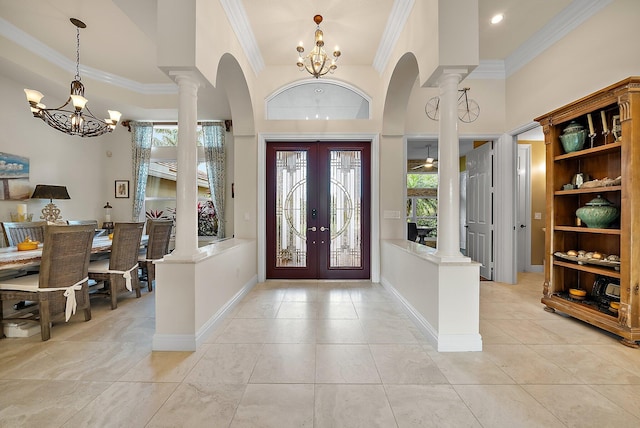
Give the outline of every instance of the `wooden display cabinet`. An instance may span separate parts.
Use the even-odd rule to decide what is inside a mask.
[[[548,311],[559,311],[618,335],[626,346],[638,347],[640,337],[640,77],[631,77],[535,119],[543,126],[546,149],[546,221],[545,244],[545,276],[542,301]],[[620,217],[606,228],[590,228],[577,222],[576,210],[599,195],[620,209]],[[559,137],[572,121],[581,124],[589,135],[588,115],[591,116],[595,138],[587,137],[583,150],[565,153]],[[620,255],[619,267],[580,262],[555,255],[559,253],[564,256],[570,250],[581,250],[598,252],[607,255]],[[570,184],[577,173],[589,174],[590,179],[621,178],[621,184],[605,187],[567,189],[565,185]],[[617,313],[609,308],[606,296],[596,292],[600,289],[593,284],[602,277],[605,282],[619,282],[620,306]],[[587,294],[585,300],[576,300],[569,295],[569,290],[575,288],[585,290]],[[621,130],[616,130],[617,141],[612,131],[614,116],[619,116]],[[602,111],[605,117],[606,129],[603,125]]]

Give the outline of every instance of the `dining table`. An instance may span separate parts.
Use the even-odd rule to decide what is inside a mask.
[[[436,229],[436,227],[418,227],[417,230],[420,244],[424,244],[426,243],[426,239],[425,239],[432,231]]]
[[[0,248],[0,270],[13,269],[18,269],[40,265],[42,256],[43,244],[39,243],[37,249],[31,250],[25,250],[19,251],[16,246]],[[92,243],[91,254],[107,253],[111,251],[112,241],[108,236],[95,236]],[[141,239],[141,247],[147,246],[149,235],[143,235]]]

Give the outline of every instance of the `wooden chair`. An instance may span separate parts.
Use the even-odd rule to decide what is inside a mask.
[[[148,219],[147,224],[147,233],[149,237],[148,244],[146,250],[141,252],[138,259],[142,273],[142,278],[147,280],[147,288],[150,293],[153,289],[153,282],[155,279],[155,266],[153,261],[162,259],[169,251],[168,250],[173,224],[171,220]]]
[[[6,239],[7,246],[17,246],[18,243],[23,242],[27,236],[33,240],[43,242],[45,238],[45,227],[48,223],[45,221],[38,221],[34,222],[3,222],[2,224]]]
[[[93,261],[90,263],[88,271],[89,278],[98,282],[103,282],[111,298],[111,309],[117,309],[117,295],[121,292],[135,290],[137,298],[141,297],[139,279],[137,274],[138,268],[138,257],[144,223],[133,223],[117,222],[114,227],[112,248],[108,259]]]
[[[45,227],[45,236],[40,270],[40,274],[33,274],[0,282],[0,321],[7,320],[3,318],[2,309],[2,300],[25,300],[37,302],[38,306],[30,318],[18,318],[14,321],[40,321],[42,341],[50,339],[50,324],[57,315],[64,314],[67,322],[77,308],[83,309],[85,321],[91,320],[91,313],[88,290],[88,266],[94,232],[93,226],[61,226],[54,225]]]

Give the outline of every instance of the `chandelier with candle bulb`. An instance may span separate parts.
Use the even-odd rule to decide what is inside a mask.
[[[76,27],[77,36],[76,63],[76,73],[74,79],[71,83],[70,96],[64,104],[57,108],[48,108],[40,102],[44,95],[38,91],[30,89],[24,89],[34,117],[41,119],[50,126],[66,134],[84,137],[92,137],[101,135],[114,130],[120,118],[121,114],[117,111],[108,110],[109,118],[104,120],[96,118],[86,105],[88,101],[84,96],[84,88],[79,73],[79,55],[80,43],[79,28],[86,28],[86,24],[75,18],[69,19]]]
[[[297,46],[298,58],[297,65],[301,71],[304,70],[308,71],[313,77],[318,78],[330,72],[333,73],[337,67],[337,61],[342,52],[336,47],[333,53],[333,58],[330,60],[324,48],[324,40],[323,32],[320,28],[320,24],[323,20],[322,16],[318,14],[313,19],[317,26],[315,33],[315,43],[313,48],[307,55],[303,56],[304,50],[302,42]]]

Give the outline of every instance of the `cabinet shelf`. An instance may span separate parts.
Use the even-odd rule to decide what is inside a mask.
[[[612,143],[585,149],[573,152],[555,156],[554,160],[557,161],[582,157],[594,156],[604,154],[616,150],[620,150],[622,146],[622,141]]]
[[[553,229],[556,231],[568,232],[589,233],[595,234],[616,235],[620,235],[621,233],[620,229],[612,229],[592,228],[577,226],[557,226]]]
[[[622,186],[618,185],[619,186],[609,186],[603,187],[578,189],[564,190],[559,190],[554,192],[554,195],[560,196],[565,195],[575,195],[591,193],[599,193],[616,192],[622,190]]]
[[[592,273],[594,274],[607,276],[620,279],[620,272],[610,268],[593,266],[591,265],[582,265],[575,263],[573,263],[557,260],[554,261],[554,266],[558,266],[579,271]]]

